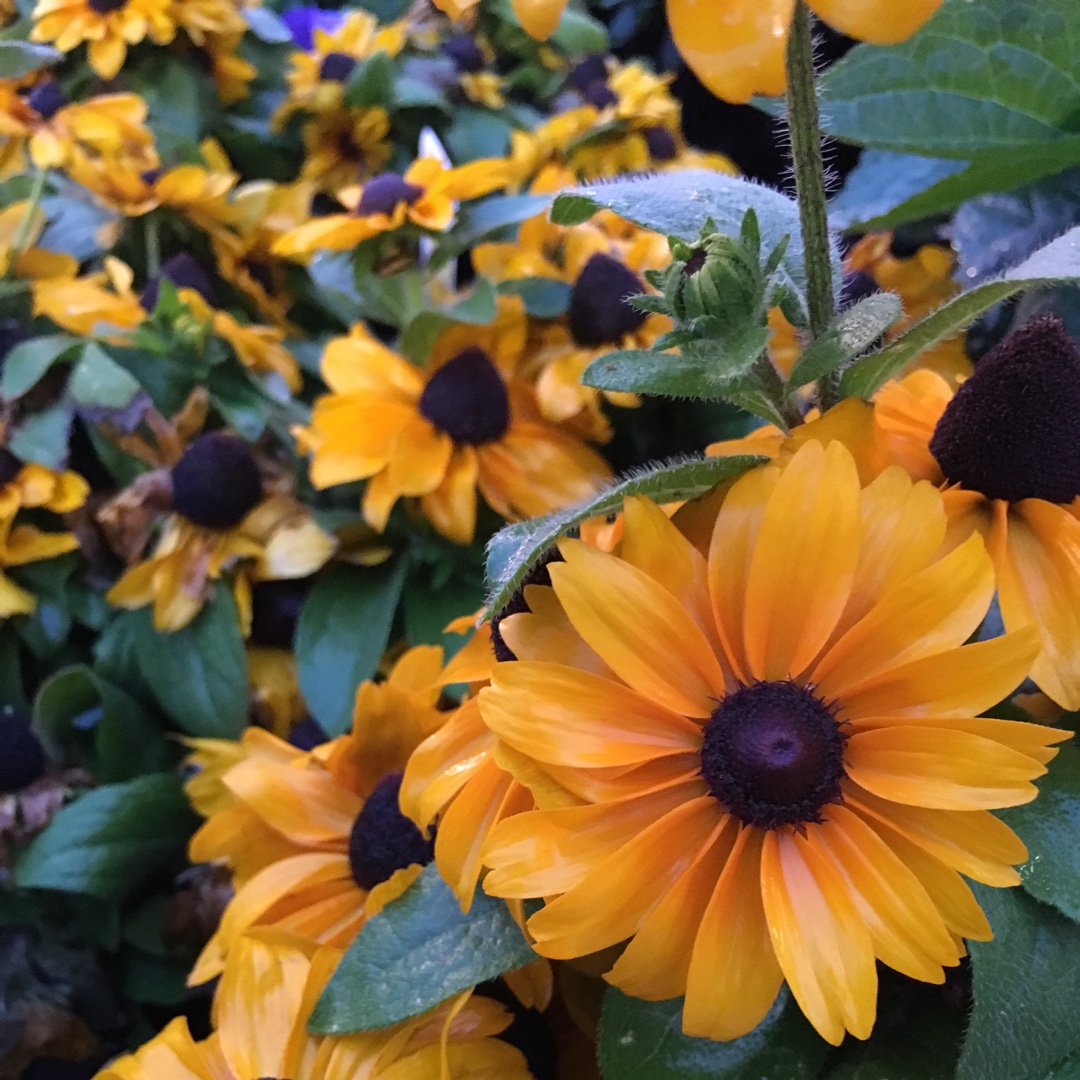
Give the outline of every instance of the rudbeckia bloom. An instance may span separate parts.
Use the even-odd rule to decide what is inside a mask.
[[[786,89],[785,51],[796,0],[667,0],[668,21],[677,50],[701,81],[716,95],[731,102],[747,103],[754,94],[779,95]],[[903,4],[887,0],[806,0],[812,11],[832,28],[848,36],[878,45],[894,44],[911,36],[939,9],[942,0],[904,0]],[[547,8],[562,4],[566,0],[518,0],[518,4]]]
[[[358,177],[367,178],[374,176],[385,166],[392,153],[390,115],[384,107],[374,106],[369,108],[333,110],[319,113],[304,126],[303,136],[305,156],[300,178],[317,184],[320,189],[340,199],[344,193],[355,192]]]
[[[146,317],[137,296],[132,290],[134,276],[129,266],[112,256],[105,256],[103,270],[80,276],[36,279],[32,287],[34,316],[45,315],[59,326],[74,333],[87,336],[115,334],[116,329],[134,329]]]
[[[72,280],[78,272],[78,262],[73,257],[34,247],[45,227],[46,219],[43,211],[24,200],[0,209],[0,274],[35,280]]]
[[[126,58],[128,46],[139,43],[148,37],[156,44],[163,45],[172,41],[176,31],[168,0],[39,0],[33,12],[34,25],[30,35],[32,41],[50,43],[63,52],[70,52],[83,42],[88,44],[87,59],[92,69],[103,79],[112,79],[118,74]]]
[[[217,975],[240,936],[253,926],[281,928],[322,944],[347,947],[369,917],[404,892],[432,856],[431,842],[397,809],[401,772],[412,749],[449,717],[438,709],[442,650],[424,645],[403,654],[382,683],[365,682],[358,690],[352,731],[305,752],[258,728],[248,728],[240,744],[199,745],[195,760],[216,765],[211,783],[196,776],[198,803],[215,810],[191,841],[192,862],[225,860],[233,871],[236,891],[213,938],[204,949],[188,980],[194,986]],[[239,760],[223,770],[233,752]]]
[[[306,1030],[311,1011],[342,957],[340,950],[316,946],[288,934],[275,931],[255,931],[241,939],[217,990],[212,1015],[214,1031],[206,1040],[193,1040],[185,1017],[179,1017],[135,1052],[117,1059],[97,1074],[96,1080],[252,1080],[263,1077],[293,1080],[431,1080],[532,1080],[522,1053],[496,1037],[511,1024],[511,1014],[495,1001],[466,991],[431,1010],[386,1028],[346,1035],[315,1035]]]
[[[965,647],[989,607],[994,588],[992,564],[978,535],[938,560],[946,524],[940,494],[894,467],[862,490],[852,456],[840,445],[809,443],[783,469],[768,464],[732,485],[700,550],[656,505],[640,497],[626,500],[620,555],[602,553],[572,539],[559,542],[563,561],[550,563],[547,605],[505,619],[544,643],[544,659],[500,663],[479,699],[485,724],[522,759],[514,769],[533,790],[539,809],[507,819],[492,832],[485,890],[505,898],[545,897],[548,902],[527,924],[539,953],[555,959],[580,956],[629,941],[606,979],[629,994],[655,1000],[685,995],[684,1032],[722,1040],[742,1036],[762,1021],[784,980],[816,1029],[830,1042],[869,1035],[876,1012],[877,960],[921,981],[940,982],[964,952],[963,938],[987,940],[992,931],[961,874],[993,886],[1016,885],[1025,846],[989,810],[1028,802],[1065,731],[977,716],[1012,691],[1026,676],[1038,647],[1033,629]]]
[[[338,198],[352,209],[352,213],[330,215],[315,219],[281,238],[272,249],[274,254],[287,257],[304,257],[318,250],[346,251],[374,236],[397,229],[408,223],[430,232],[443,232],[455,219],[457,201],[474,199],[506,186],[509,178],[507,163],[502,159],[479,159],[457,168],[447,168],[436,158],[419,158],[400,176],[394,173],[382,173],[352,191],[338,191]]]
[[[1038,627],[1042,647],[1031,677],[1048,696],[1068,710],[1080,708],[1080,552],[1080,470],[1077,465],[1077,417],[1080,413],[1080,353],[1059,320],[1049,316],[1026,324],[985,355],[959,390],[934,372],[920,371],[883,387],[875,397],[874,414],[884,459],[902,464],[912,476],[942,485],[951,545],[959,544],[974,532],[983,536],[994,563],[1002,617],[1007,631],[1031,623]]]
[[[381,532],[398,498],[419,497],[424,514],[440,533],[458,543],[470,543],[475,530],[477,489],[494,510],[509,520],[541,515],[596,492],[611,475],[604,461],[582,441],[541,418],[532,388],[514,377],[512,369],[498,363],[504,345],[497,341],[485,342],[482,327],[467,327],[472,344],[465,345],[453,330],[440,341],[426,369],[417,368],[378,342],[363,325],[356,325],[349,335],[329,342],[322,360],[322,375],[332,392],[315,401],[310,428],[295,430],[301,450],[311,453],[311,479],[318,489],[367,478],[362,507],[366,522]],[[515,334],[523,347],[525,329],[520,306],[514,305],[517,315],[500,338]]]

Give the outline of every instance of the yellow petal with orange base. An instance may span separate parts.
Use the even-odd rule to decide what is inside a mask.
[[[785,51],[795,0],[667,0],[668,22],[679,53],[702,82],[717,96],[733,103],[747,103],[756,93],[776,97],[786,88]]]

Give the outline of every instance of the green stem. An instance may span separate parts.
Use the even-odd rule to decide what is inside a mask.
[[[144,219],[146,256],[146,273],[148,278],[153,278],[159,274],[161,262],[160,255],[160,244],[158,219],[155,212],[151,211]]]
[[[815,339],[825,331],[834,316],[833,282],[820,122],[813,57],[812,17],[804,0],[796,0],[786,57],[788,90],[787,103],[793,166],[796,181],[807,282],[807,299],[811,331]]]

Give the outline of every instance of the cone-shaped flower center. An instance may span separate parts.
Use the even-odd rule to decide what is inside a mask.
[[[642,280],[622,262],[605,254],[596,253],[586,263],[572,289],[568,315],[571,332],[577,344],[589,348],[618,343],[623,336],[639,328],[646,320],[646,313],[635,308],[626,302],[628,297],[645,292],[645,286]]]
[[[127,0],[87,0],[88,8],[102,16],[119,10],[126,6]]]
[[[295,724],[289,734],[288,739],[289,744],[302,751],[308,751],[329,741],[329,737],[319,723],[312,717],[308,715]]]
[[[962,384],[939,420],[929,448],[949,480],[991,498],[1016,502],[1030,497],[1063,504],[1080,495],[1080,353],[1059,318],[1048,316],[1032,321],[1005,338],[979,362],[973,375]]]
[[[432,861],[434,854],[434,836],[426,840],[416,825],[400,811],[399,794],[403,773],[397,772],[388,775],[379,782],[364,804],[354,823],[349,839],[349,859],[353,878],[362,889],[369,890],[387,880],[398,870],[416,864],[426,865]]]
[[[395,173],[383,173],[371,179],[363,185],[361,199],[356,211],[359,216],[366,216],[379,213],[389,215],[401,203],[411,205],[423,195],[424,189],[418,185],[407,182]]]
[[[846,738],[829,707],[808,690],[790,681],[760,682],[740,689],[723,700],[704,728],[700,771],[715,798],[744,823],[765,829],[820,820],[821,807],[840,800],[840,782],[844,774],[843,753]]]
[[[208,304],[214,304],[214,290],[211,278],[198,262],[187,252],[180,252],[166,260],[158,273],[150,279],[140,295],[140,304],[146,311],[152,311],[156,306],[159,298],[161,279],[167,279],[178,288],[189,288],[199,293]]]
[[[23,463],[5,448],[0,448],[0,487],[4,486],[12,482],[17,476],[23,467]]]
[[[257,464],[248,446],[237,437],[215,431],[201,436],[192,442],[179,461],[172,467],[173,505],[176,511],[196,525],[214,529],[228,529],[238,524],[262,499],[262,483]]]
[[[497,441],[506,433],[510,422],[510,403],[505,383],[488,354],[478,347],[469,347],[440,367],[430,379],[419,400],[419,412],[434,426],[448,435],[456,444],[478,446]]]
[[[643,133],[651,158],[658,161],[666,162],[675,158],[678,152],[678,148],[673,134],[668,128],[658,125],[646,129]]]
[[[610,88],[605,81],[597,80],[585,87],[581,92],[585,100],[599,109],[618,104],[618,97]]]
[[[36,86],[25,95],[25,102],[45,120],[51,119],[58,111],[69,103],[68,99],[57,82],[51,79],[47,79]]]
[[[348,54],[340,52],[330,52],[324,58],[320,66],[319,73],[320,80],[337,82],[342,83],[346,82],[357,65],[357,60]]]
[[[27,720],[15,714],[8,706],[0,711],[0,792],[7,793],[22,789],[40,777],[45,770],[47,762],[41,743]]]
[[[568,77],[568,82],[579,91],[583,91],[592,84],[598,82],[606,82],[608,74],[605,56],[600,53],[593,53],[586,57],[575,65],[571,70]]]
[[[478,72],[484,69],[485,63],[484,55],[472,34],[460,34],[451,36],[442,43],[442,52],[452,60],[460,72]]]

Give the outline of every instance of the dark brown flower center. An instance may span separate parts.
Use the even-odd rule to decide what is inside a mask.
[[[6,448],[0,448],[0,488],[10,483],[16,478],[23,467],[24,463],[17,458]]]
[[[128,0],[87,0],[88,8],[102,16],[122,9],[126,4]]]
[[[191,443],[179,461],[172,467],[173,505],[176,511],[194,524],[208,528],[225,530],[236,526],[262,499],[262,482],[257,463],[247,445],[237,437],[219,432],[202,435]]]
[[[357,60],[348,54],[340,52],[330,52],[324,57],[319,70],[319,79],[323,81],[330,81],[343,83],[348,80],[357,65]]]
[[[644,282],[621,261],[602,253],[596,253],[588,260],[573,287],[571,293],[568,315],[571,332],[578,345],[591,348],[618,343],[624,335],[637,329],[645,322],[646,314],[627,303],[627,298],[645,292]]]
[[[46,769],[47,761],[42,745],[27,719],[16,714],[10,706],[1,706],[0,711],[0,792],[6,793],[20,790],[39,778]]]
[[[646,129],[643,133],[650,156],[654,161],[667,162],[675,158],[678,152],[677,144],[674,136],[668,128],[658,125]]]
[[[585,100],[599,109],[617,104],[618,98],[604,80],[596,80],[585,87],[581,92]]]
[[[447,38],[442,45],[442,52],[454,62],[460,72],[480,72],[485,66],[485,59],[483,53],[475,39],[471,34],[459,34]]]
[[[600,53],[594,53],[585,57],[572,68],[568,76],[568,83],[579,91],[583,91],[589,86],[597,82],[606,82],[608,74],[605,54]]]
[[[1059,318],[1050,315],[1034,320],[1008,336],[980,360],[973,374],[960,387],[938,421],[929,448],[949,480],[991,498],[1016,502],[1030,497],[1063,504],[1080,495],[1080,353]]]
[[[214,303],[214,288],[210,277],[196,259],[187,252],[180,252],[163,262],[159,273],[151,277],[140,295],[140,304],[146,311],[152,311],[156,306],[159,298],[162,279],[167,279],[178,288],[190,288],[197,292],[209,305]]]
[[[56,81],[48,78],[26,93],[25,98],[26,103],[45,120],[51,119],[58,111],[69,103],[68,99]]]
[[[361,199],[356,211],[359,216],[366,216],[379,213],[389,215],[401,203],[408,205],[415,203],[424,193],[424,189],[418,185],[407,182],[395,173],[382,173],[363,184]]]
[[[447,434],[456,444],[478,446],[497,441],[506,433],[510,423],[510,403],[505,383],[488,354],[478,347],[469,347],[448,361],[433,374],[420,397],[418,405],[420,413],[437,428]]]
[[[767,829],[818,821],[823,805],[841,800],[840,781],[844,775],[843,754],[846,738],[831,709],[807,689],[789,681],[759,682],[742,688],[723,699],[704,728],[700,770],[714,797],[745,824]]]
[[[348,854],[353,878],[362,889],[369,890],[387,880],[398,870],[416,864],[427,865],[434,858],[434,834],[427,840],[416,825],[400,811],[399,794],[403,773],[397,772],[388,775],[381,780],[365,802],[353,825],[349,840]]]

